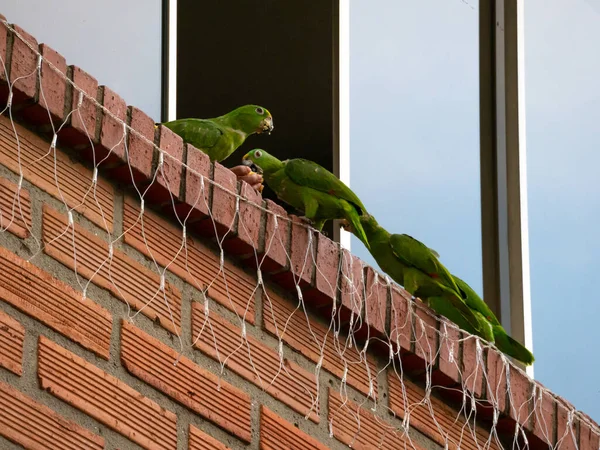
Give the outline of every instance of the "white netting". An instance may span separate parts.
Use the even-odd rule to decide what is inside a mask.
[[[177,338],[180,355],[190,354],[197,347],[217,360],[222,374],[234,359],[237,367],[251,374],[249,378],[269,393],[284,380],[294,387],[297,396],[309,398],[308,402],[296,401],[294,409],[309,421],[319,415],[324,406],[319,382],[325,380],[324,368],[341,380],[330,389],[327,402],[328,417],[324,421],[331,437],[351,446],[359,443],[365,448],[421,448],[423,437],[411,430],[413,426],[446,448],[523,448],[529,446],[522,423],[533,423],[551,443],[553,429],[543,413],[544,395],[552,395],[537,384],[531,393],[517,397],[510,385],[511,373],[520,371],[506,357],[501,357],[494,373],[488,373],[489,361],[486,350],[493,347],[474,336],[464,334],[459,339],[449,337],[456,327],[443,321],[440,330],[431,328],[426,319],[434,316],[429,312],[404,314],[405,307],[420,308],[404,296],[405,304],[391,302],[392,334],[381,337],[373,334],[364,322],[376,322],[356,299],[362,298],[362,285],[370,301],[388,302],[386,291],[401,289],[377,273],[370,282],[351,266],[357,263],[345,252],[340,252],[341,279],[332,286],[326,274],[320,273],[314,243],[316,232],[300,222],[292,224],[307,231],[307,243],[298,275],[293,275],[293,303],[283,304],[263,275],[263,266],[274,245],[285,250],[288,266],[294,265],[286,246],[288,234],[281,232],[283,225],[292,226],[290,220],[258,205],[250,205],[269,217],[275,230],[266,236],[262,251],[254,245],[252,256],[256,269],[253,277],[246,277],[228,268],[225,245],[232,234],[253,235],[240,215],[241,205],[249,204],[246,198],[217,184],[186,165],[187,173],[199,177],[200,188],[192,206],[207,211],[217,248],[212,267],[198,270],[204,246],[190,236],[190,212],[183,219],[177,212],[177,202],[171,195],[172,217],[179,217],[164,235],[157,237],[157,214],[148,210],[147,194],[159,184],[170,186],[166,165],[174,158],[97,102],[40,55],[37,49],[4,22],[16,38],[38,55],[37,68],[8,84],[8,101],[2,112],[10,120],[14,157],[15,187],[8,202],[0,203],[0,231],[8,230],[17,222],[29,231],[33,242],[31,262],[50,249],[63,251],[62,262],[73,267],[82,296],[86,298],[91,284],[98,284],[126,303],[128,320],[135,321],[140,313],[158,318]],[[41,75],[42,61],[72,87],[76,106],[58,127],[49,115],[51,143],[43,154],[35,154],[21,140],[13,119],[15,87],[23,80],[35,78],[39,91],[39,104],[47,106]],[[85,123],[82,113],[85,101],[122,126],[122,136],[108,154],[97,160],[92,130],[85,130],[92,150],[92,166],[84,187],[74,191],[59,149],[61,131],[74,116]],[[118,146],[123,146],[134,190],[125,203],[126,215],[121,233],[113,225],[114,213],[103,199],[105,188],[101,181],[102,165]],[[31,219],[23,206],[22,185],[44,166],[52,175],[46,189],[62,204],[61,211],[45,214],[42,240],[32,228]],[[350,297],[352,313],[344,321],[338,303],[333,303],[326,323],[314,320],[304,299],[306,293],[301,274],[312,271],[313,266],[332,292]],[[140,189],[133,181],[135,172],[128,157],[128,137],[133,135],[159,152],[158,164],[150,184]],[[225,232],[219,231],[207,198],[210,187],[235,197],[235,212]],[[180,329],[190,325],[181,323],[181,295],[174,286],[175,275],[195,288],[191,341],[185,343]],[[151,270],[140,273],[144,287],[134,291],[122,276],[132,258],[123,250],[129,243],[151,261]],[[448,389],[434,383],[435,370],[431,363],[443,354],[448,368],[455,370],[462,385]],[[303,328],[307,359],[312,360],[313,374],[288,361],[295,337]],[[563,432],[557,435],[556,449],[566,440],[576,439],[574,420],[588,424],[594,434],[599,430],[586,417],[565,407],[569,418]],[[407,344],[426,361],[416,383],[407,376],[403,363]],[[255,294],[262,293],[262,320],[276,341],[273,347],[259,341],[261,323],[255,323]],[[512,416],[519,419],[507,438],[506,427],[500,433],[501,408],[508,404]],[[460,363],[460,348],[475,347],[475,359],[466,371]],[[443,390],[457,401],[460,412],[446,407],[439,398]],[[488,400],[479,400],[472,392],[481,379]],[[370,349],[387,352],[387,361],[374,362]],[[95,228],[104,244],[90,237],[90,227]],[[264,352],[269,350],[273,364],[264,365]],[[241,282],[246,282],[245,299],[239,299]],[[94,225],[82,226],[80,216],[88,218]],[[224,321],[233,322],[234,327],[225,330]],[[8,80],[7,67],[2,59],[2,70]],[[67,248],[72,252],[68,258],[63,255]],[[234,332],[235,341],[225,339]],[[337,440],[324,442],[335,447]],[[92,246],[97,257],[90,256]]]

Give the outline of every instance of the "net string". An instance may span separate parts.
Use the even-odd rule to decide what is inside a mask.
[[[449,389],[444,387],[432,385],[432,364],[426,361],[425,374],[425,396],[421,402],[410,405],[404,382],[404,373],[400,356],[399,333],[396,327],[396,343],[386,331],[384,338],[372,337],[368,326],[365,342],[359,352],[359,361],[348,360],[346,353],[349,349],[358,347],[355,332],[363,327],[362,305],[358,305],[358,314],[351,310],[349,330],[345,338],[339,336],[344,329],[335,301],[326,333],[320,340],[312,328],[300,282],[302,274],[312,264],[331,290],[340,293],[343,285],[351,286],[351,299],[362,298],[356,287],[353,271],[338,270],[341,281],[333,287],[317,266],[313,242],[314,229],[306,224],[294,222],[288,217],[279,215],[206,177],[162,149],[126,123],[76,85],[71,79],[46,59],[6,21],[2,20],[7,29],[38,56],[36,68],[30,73],[10,81],[5,61],[0,59],[9,88],[8,101],[1,114],[8,112],[16,142],[19,178],[10,213],[10,225],[19,215],[37,246],[30,261],[55,241],[68,235],[74,250],[73,256],[76,280],[85,299],[90,282],[108,265],[108,278],[127,305],[127,315],[131,321],[158,298],[164,303],[179,341],[180,356],[185,349],[165,289],[168,270],[182,255],[193,285],[204,295],[204,321],[192,345],[196,344],[208,326],[222,373],[228,361],[238,351],[244,349],[254,372],[264,389],[269,389],[282,372],[293,378],[284,363],[286,351],[283,342],[293,314],[302,309],[311,339],[320,351],[319,359],[315,369],[316,397],[308,386],[303,387],[311,397],[312,405],[307,417],[317,407],[319,398],[319,374],[324,361],[328,338],[332,336],[336,356],[342,360],[344,368],[340,386],[342,397],[342,408],[348,407],[347,375],[352,365],[364,364],[368,375],[369,393],[355,411],[358,437],[360,429],[360,410],[368,401],[372,401],[374,412],[380,407],[392,410],[374,396],[374,383],[380,374],[391,371],[401,383],[405,414],[402,422],[403,436],[409,439],[410,414],[419,407],[427,407],[438,431],[447,441],[451,439],[436,419],[430,396],[433,389]],[[54,167],[54,185],[68,218],[67,225],[57,236],[46,242],[40,242],[34,234],[25,217],[20,195],[24,172],[21,143],[14,123],[12,107],[14,85],[20,81],[37,75],[40,99],[48,110],[41,75],[42,62],[46,64],[78,93],[76,105],[57,128],[49,111],[47,112],[52,130],[52,140],[47,153],[31,161],[31,166],[43,163],[51,157]],[[253,256],[257,264],[257,281],[242,316],[238,313],[231,297],[225,268],[223,241],[234,232],[235,222],[249,236],[249,231],[240,216],[240,202],[245,202],[273,217],[276,231],[280,220],[306,229],[309,241],[299,275],[291,271],[298,301],[296,307],[283,324],[278,324],[274,312],[275,307],[264,284],[261,268],[276,237],[284,250],[287,261],[291,268],[292,260],[280,233],[274,233],[262,254],[253,246]],[[498,420],[500,386],[491,387],[483,359],[483,349],[495,349],[494,345],[461,331],[465,337],[455,341],[448,338],[447,326],[459,329],[453,323],[443,322],[443,330],[435,330],[439,344],[436,355],[432,355],[432,345],[425,331],[427,326],[421,317],[415,315],[415,325],[408,318],[403,326],[412,327],[419,324],[420,334],[412,333],[415,345],[422,354],[431,355],[434,362],[444,344],[447,348],[451,361],[461,373],[463,399],[461,412],[466,419],[461,430],[477,440],[476,425],[477,404],[492,403],[493,415],[491,431],[484,448],[490,448],[492,444],[501,445],[496,428]],[[93,139],[84,125],[83,129],[93,151],[93,166],[92,179],[80,202],[71,207],[63,192],[58,174],[57,142],[59,133],[76,113],[81,123],[85,124],[81,110],[84,99],[124,128],[122,136],[103,159],[97,160]],[[182,220],[177,213],[177,201],[168,188],[172,206],[182,231],[182,241],[178,250],[166,264],[159,264],[147,239],[144,218],[144,201],[147,193],[161,176],[166,186],[171,185],[164,167],[166,158],[175,161],[200,178],[201,188],[193,207]],[[113,236],[97,192],[98,168],[122,144],[125,148],[125,155],[134,188],[140,201],[140,213],[134,223],[117,236]],[[159,275],[160,283],[153,296],[133,313],[129,301],[113,275],[114,246],[138,225],[154,270]],[[201,195],[214,229],[220,258],[219,271],[208,285],[202,286],[188,262],[187,223],[191,213],[200,200]],[[246,331],[246,321],[252,300],[260,289],[269,307],[278,344],[279,368],[271,380],[263,381],[252,357],[252,350]],[[80,275],[77,251],[77,237],[73,212],[84,206],[88,200],[98,209],[108,245],[107,254],[89,277]],[[227,355],[220,355],[215,331],[211,322],[208,291],[219,279],[223,280],[230,306],[240,326],[240,341],[238,347]],[[132,134],[158,151],[159,163],[148,186],[142,192],[134,182],[134,171],[129,158],[128,137]],[[235,198],[236,206],[234,217],[226,232],[220,236],[206,195],[206,181],[215,189],[219,189]],[[457,344],[472,339],[476,339],[476,368],[465,380],[454,356]],[[371,374],[366,351],[374,339],[390,346],[388,361],[375,374]],[[600,434],[595,425],[579,413],[569,409],[568,425],[555,447],[567,439],[576,439],[572,425],[576,419],[588,425],[594,434]],[[535,405],[523,422],[534,416],[536,420],[544,419],[538,412],[538,405],[542,403],[544,393],[555,396],[543,386],[535,385],[529,399]],[[502,355],[502,359],[512,415],[520,419],[525,412],[514,408],[510,386],[510,369],[522,370]],[[478,400],[470,387],[481,373],[489,395],[486,401]],[[527,446],[525,429],[516,421],[513,447]],[[379,295],[377,288],[381,276],[375,272],[375,280],[367,296]],[[397,429],[380,420],[381,427],[395,433]],[[386,290],[394,289],[394,283],[385,275]],[[340,252],[340,265],[346,264],[347,252]],[[368,309],[364,309],[365,322],[369,323]],[[423,309],[426,314],[438,318],[433,312]],[[548,437],[548,424],[544,424],[544,433]],[[331,434],[334,426],[332,418],[329,424]],[[360,279],[364,283],[364,270]],[[353,258],[349,259],[351,269]]]

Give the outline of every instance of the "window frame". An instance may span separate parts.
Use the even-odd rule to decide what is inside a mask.
[[[524,49],[524,0],[490,0],[479,2],[480,173],[483,281],[485,299],[509,334],[532,350],[532,327],[530,285],[525,128]],[[332,0],[334,11],[334,81],[334,140],[333,157],[334,173],[350,187],[350,0]],[[162,121],[176,118],[177,60],[177,0],[163,0],[163,62]],[[350,251],[350,234],[334,226],[334,240]],[[526,370],[533,377],[533,365]]]
[[[530,285],[526,150],[524,36],[524,0],[491,0],[479,2],[480,110],[480,158],[482,233],[482,251],[484,298],[509,334],[532,350],[533,346]],[[533,365],[527,368],[528,375],[533,376]]]

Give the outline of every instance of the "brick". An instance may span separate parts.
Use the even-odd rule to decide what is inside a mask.
[[[8,39],[9,33],[5,24],[6,18],[0,14],[0,59],[3,63],[0,63],[0,106],[3,110],[6,105],[9,91],[9,85],[7,81],[7,74],[6,70],[8,70],[7,64],[8,60],[7,55]]]
[[[309,286],[312,283],[314,271],[314,264],[316,257],[315,245],[316,235],[299,217],[290,214],[291,222],[291,236],[290,251],[291,271],[293,275],[294,284],[302,282]]]
[[[364,277],[363,264],[361,260],[353,255],[345,249],[342,249],[341,258],[341,300],[342,306],[350,312],[353,312],[355,316],[360,316],[363,308],[364,288],[365,282]]]
[[[579,421],[579,428],[580,432],[579,441],[579,450],[597,450],[600,446],[600,431],[597,424],[595,424],[586,414],[581,414],[581,418]]]
[[[391,411],[400,418],[404,419],[407,410],[409,413],[410,425],[443,447],[447,445],[450,450],[464,449],[469,450],[477,450],[481,448],[500,449],[497,439],[490,437],[490,433],[481,427],[474,425],[473,416],[467,421],[463,414],[447,405],[440,399],[432,395],[426,401],[426,394],[424,389],[404,377],[400,382],[399,375],[392,371],[388,371],[389,398]]]
[[[114,188],[99,177],[96,185],[95,192],[90,192],[93,185],[93,172],[79,164],[72,162],[62,151],[49,152],[50,144],[33,133],[16,123],[14,124],[19,138],[18,146],[9,117],[0,116],[0,160],[4,166],[17,174],[22,174],[25,179],[62,202],[63,198],[69,207],[74,209],[103,229],[113,230],[114,204]],[[21,162],[20,167],[18,162],[19,153]]]
[[[19,237],[23,239],[29,237],[32,224],[31,217],[31,202],[29,192],[25,189],[18,189],[18,185],[4,178],[0,178],[0,232],[7,230]]]
[[[101,111],[101,115],[98,140],[102,147],[111,154],[111,159],[118,159],[122,161],[126,161],[125,149],[125,145],[127,138],[123,125],[115,119],[103,111]],[[101,86],[100,90],[102,101],[102,105],[111,113],[124,122],[127,120],[127,106],[125,101],[117,94],[107,86]]]
[[[85,413],[144,448],[151,450],[158,449],[177,449],[177,438],[176,415],[158,405],[123,382],[53,342],[44,336],[40,336],[38,350],[38,375],[41,388]]]
[[[479,339],[473,336],[462,333],[463,339],[462,370],[462,378],[463,386],[478,397],[482,398],[483,382],[483,375],[485,368],[483,358],[483,347]]]
[[[340,258],[340,249],[339,245],[328,238],[321,233],[317,234],[317,250],[315,284],[315,288],[322,300],[318,303],[325,303],[332,307],[337,298]]]
[[[45,450],[50,448],[59,449],[69,449],[84,448],[90,450],[103,450],[105,442],[103,438],[94,434],[75,423],[67,420],[46,406],[39,403],[8,385],[0,382],[0,427],[0,435],[25,448],[33,450]]]
[[[229,448],[222,443],[211,436],[203,432],[194,426],[190,424],[189,427],[189,450],[229,450]]]
[[[563,450],[578,450],[577,429],[577,422],[573,414],[572,423],[569,423],[569,410],[574,411],[574,410],[565,406],[559,399],[557,402],[556,416],[557,422],[557,437],[556,448]]]
[[[25,329],[21,324],[7,314],[0,310],[0,366],[20,376],[22,375],[23,343],[24,343]]]
[[[229,192],[237,192],[237,177],[228,169],[217,162],[214,163],[213,172],[212,197],[211,204],[212,220],[207,221],[207,233],[214,236],[216,226],[218,237],[222,238],[225,233],[231,233],[235,224],[236,215],[236,197]]]
[[[247,336],[247,341],[242,338],[242,329],[234,325],[214,312],[209,312],[210,327],[205,326],[205,318],[203,305],[195,301],[192,305],[192,335],[195,340],[193,346],[220,363],[225,362],[227,367],[231,370],[252,383],[263,389],[273,397],[284,403],[301,414],[306,415],[315,422],[319,423],[316,383],[315,375],[306,371],[296,364],[286,359],[281,360],[277,351],[263,344],[253,337]]]
[[[302,449],[327,450],[328,447],[318,441],[306,433],[305,433],[273,412],[263,405],[261,405],[260,428],[260,450],[293,449],[293,448]]]
[[[371,267],[367,266],[365,280],[366,284],[365,289],[365,323],[370,329],[369,335],[380,337],[385,336],[386,332],[388,296],[388,287],[386,281],[381,278]]]
[[[46,44],[40,44],[40,52],[44,59],[41,66],[41,84],[44,100],[40,99],[40,103],[42,103],[56,120],[61,121],[65,119],[65,99],[67,86],[66,81],[55,69],[61,73],[66,76],[67,70],[66,59],[61,55]],[[51,68],[48,63],[51,63],[56,69]]]
[[[374,395],[377,395],[377,368],[375,360],[369,355],[360,354],[355,345],[349,347],[349,341],[342,337],[337,338],[336,343],[335,330],[317,321],[309,314],[310,323],[308,323],[303,308],[297,309],[295,304],[268,290],[268,297],[263,296],[264,314],[263,313],[264,329],[279,339],[279,336],[288,345],[312,361],[317,365],[323,354],[322,367],[329,372],[341,379],[347,365],[347,383],[351,386],[365,394],[369,394],[371,382],[373,385]]]
[[[540,383],[536,382],[536,394],[534,398],[533,425],[533,434],[544,443],[548,445],[554,445],[554,439],[556,420],[556,402],[551,394],[543,389]],[[597,445],[594,449],[595,450],[599,449]]]
[[[0,298],[26,314],[36,319],[105,359],[108,359],[112,321],[110,313],[89,299],[83,299],[81,294],[62,282],[52,277],[47,273],[5,249],[0,248],[0,265],[3,273],[0,279]]]
[[[196,413],[207,419],[246,442],[251,442],[250,398],[247,394],[200,367],[190,360],[126,321],[122,321],[121,361],[129,372],[167,395]]]
[[[459,359],[460,341],[460,331],[453,323],[440,319],[440,345],[438,363],[437,367],[442,376],[451,381],[451,383],[446,383],[438,378],[440,374],[436,375],[436,379],[433,384],[443,384],[460,383]]]
[[[554,394],[557,402],[557,404],[562,404],[567,410],[571,410],[576,411],[576,409],[572,403],[563,397],[559,396]]]
[[[127,183],[133,182],[141,187],[152,179],[152,166],[153,162],[155,125],[153,120],[141,110],[130,105],[128,109],[129,124],[131,128],[128,132],[128,141],[127,145],[128,155],[128,159],[126,165],[111,172],[112,176],[121,180]]]
[[[406,352],[411,350],[412,332],[412,310],[413,302],[410,295],[403,289],[396,286],[392,286],[391,291],[391,297],[392,301],[391,305],[390,330],[390,340],[395,346],[396,353],[401,350]]]
[[[13,104],[20,104],[24,102],[29,102],[35,99],[37,88],[38,73],[37,72],[37,64],[38,58],[34,51],[26,44],[28,43],[37,50],[38,46],[36,39],[20,27],[13,24],[14,29],[22,38],[13,33],[14,38],[13,43],[10,70],[10,80],[13,85]]]
[[[22,112],[27,121],[38,125],[49,124],[51,119],[57,127],[61,125],[65,118],[65,101],[67,85],[65,80],[67,69],[65,58],[50,47],[45,44],[40,44],[39,51],[43,58],[40,70],[40,87],[36,103]],[[55,68],[50,67],[51,63]]]
[[[182,138],[163,125],[159,125],[158,130],[158,147],[164,151],[163,156],[163,163],[162,167],[158,166],[156,178],[147,195],[154,201],[161,203],[167,202],[172,210],[171,202],[179,199],[182,174],[183,149],[184,150]],[[159,153],[158,158],[161,158]]]
[[[531,380],[525,373],[511,364],[509,367],[510,387],[508,394],[510,404],[509,417],[527,428],[531,429],[532,411],[531,397],[533,386]]]
[[[44,204],[43,211],[43,237],[45,253],[71,269],[76,270],[78,275],[90,279],[95,284],[107,290],[115,297],[126,302],[134,309],[140,311],[152,320],[159,320],[161,325],[172,332],[178,332],[181,321],[181,293],[171,283],[165,282],[164,292],[160,292],[160,276],[155,272],[146,268],[119,250],[114,250],[112,258],[109,257],[109,244],[77,224],[68,231],[68,218]]]
[[[341,442],[357,450],[366,450],[376,448],[394,450],[400,448],[412,448],[416,450],[423,450],[414,442],[408,441],[400,428],[396,428],[390,423],[384,423],[381,419],[377,418],[368,410],[347,399],[342,399],[339,393],[329,387],[328,419],[335,438]]]
[[[234,255],[249,255],[254,259],[258,256],[260,235],[262,219],[262,196],[257,192],[247,183],[243,181],[240,184],[239,194],[244,200],[240,200],[239,205],[239,216],[236,237],[232,239],[228,239],[224,241],[223,246],[226,251]]]
[[[427,367],[435,364],[436,357],[438,353],[438,344],[437,321],[431,310],[427,308],[423,304],[415,303],[415,324],[414,328],[415,336],[414,340],[415,350],[415,354],[424,361]]]
[[[486,397],[491,404],[496,406],[497,409],[502,413],[509,413],[508,409],[507,374],[507,365],[508,361],[503,359],[502,355],[494,349],[490,348],[487,353],[487,363],[486,378],[484,382],[486,386]]]
[[[139,204],[130,197],[126,197],[124,208],[124,229],[128,230],[124,237],[125,242],[145,255],[154,258],[159,266],[168,267],[170,271],[198,289],[207,292],[210,297],[219,303],[245,317],[248,322],[254,323],[255,309],[254,294],[257,282],[241,269],[224,259],[223,271],[221,271],[220,258],[210,249],[187,234],[186,248],[182,251],[183,239],[182,227],[171,224],[147,209],[143,213],[144,233],[142,233]]]
[[[0,59],[2,62],[0,69],[0,86],[2,90],[2,94],[5,95],[7,92],[6,76],[5,67],[7,60],[8,35],[9,33],[4,22],[7,19],[0,13]],[[6,100],[5,97],[1,97],[3,102]]]
[[[69,66],[70,74],[71,79],[77,88],[69,85],[69,89],[71,93],[71,105],[67,107],[72,111],[70,118],[70,127],[63,128],[59,134],[62,141],[73,147],[84,146],[90,146],[90,141],[97,144],[96,135],[96,126],[97,108],[92,99],[95,100],[97,96],[98,84],[97,80],[77,66]]]
[[[289,261],[288,260],[290,228],[290,223],[288,219],[288,215],[284,208],[269,199],[266,199],[266,210],[267,208],[266,218],[264,248],[264,259],[260,269],[268,273],[282,270],[288,267]]]
[[[208,155],[189,144],[185,144],[187,147],[185,194],[185,203],[176,205],[177,212],[179,217],[182,221],[187,218],[191,221],[207,218],[208,214],[208,210],[210,203],[210,190],[211,164]]]

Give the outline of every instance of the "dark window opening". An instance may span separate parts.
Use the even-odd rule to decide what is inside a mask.
[[[254,148],[262,148],[282,160],[298,157],[312,160],[334,172],[334,135],[337,76],[334,72],[337,40],[337,2],[324,2],[316,0],[265,1],[207,2],[179,0],[177,6],[177,118],[192,117],[212,117],[223,114],[241,105],[251,103],[267,107],[273,115],[275,128],[272,134],[253,135],[232,155],[223,162],[227,167],[238,165],[245,153]],[[275,200],[275,194],[266,187],[262,195]],[[330,221],[323,230],[331,237],[333,227]],[[283,205],[292,213],[294,208]]]

